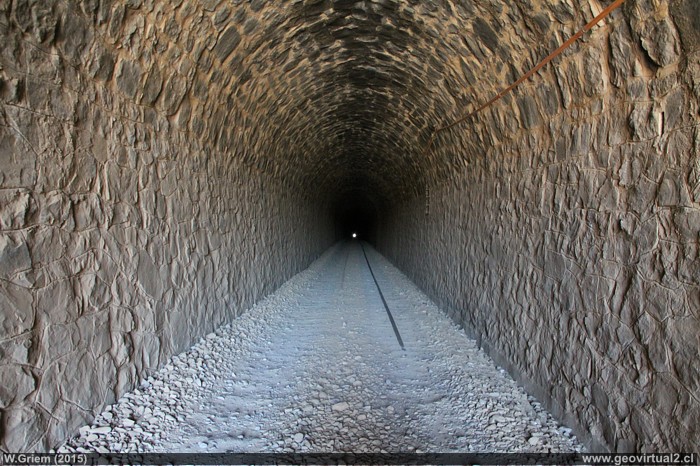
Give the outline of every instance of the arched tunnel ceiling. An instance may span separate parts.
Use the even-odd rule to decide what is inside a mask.
[[[0,448],[4,451],[47,451],[177,352],[240,314],[308,265],[340,237],[354,231],[372,243],[445,310],[553,403],[559,414],[618,450],[685,450],[697,443],[700,407],[687,396],[698,390],[700,179],[698,104],[700,97],[700,2],[628,0],[605,27],[585,36],[541,74],[461,127],[440,134],[430,152],[423,152],[431,132],[484,102],[562,42],[613,0],[308,1],[220,0],[0,0],[0,304],[4,379],[17,382],[1,395]],[[470,171],[439,186],[455,169]]]
[[[221,117],[223,130],[244,132],[242,155],[260,169],[275,174],[299,189],[331,198],[350,189],[364,189],[380,202],[389,202],[422,192],[426,184],[449,172],[460,161],[446,159],[437,151],[423,152],[433,129],[454,119],[526,70],[592,16],[588,1],[581,15],[566,1],[547,2],[547,11],[536,1],[460,1],[320,0],[281,2],[245,1],[207,1],[201,23],[212,22],[194,37],[208,37],[210,53],[200,59],[210,71],[198,79],[214,90],[201,110]]]

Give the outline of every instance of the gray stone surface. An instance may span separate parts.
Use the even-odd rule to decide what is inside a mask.
[[[546,55],[599,11],[596,1],[343,1],[306,2],[13,0],[0,3],[0,368],[15,377],[2,385],[2,450],[43,450],[56,444],[174,354],[240,313],[306,265],[358,221],[380,250],[444,307],[496,357],[584,437],[605,448],[659,451],[700,449],[697,358],[700,299],[700,203],[700,63],[697,6],[693,0],[626,1],[625,6],[517,90],[470,121],[437,136],[431,151],[424,150],[432,131],[485,101]]]
[[[669,10],[667,2],[633,2],[582,45],[518,91],[517,111],[508,100],[439,138],[432,156],[464,159],[467,168],[429,186],[430,214],[424,210],[427,193],[388,211],[378,230],[379,249],[440,304],[450,308],[453,316],[559,416],[586,433],[590,447],[617,450],[697,450],[700,443],[697,371],[700,311],[695,297],[700,289],[697,185],[698,121],[697,75],[700,71],[697,45],[691,45],[682,61],[676,19],[687,32],[687,43],[694,44],[693,21],[679,16],[695,7],[681,1]],[[537,89],[547,85],[559,87],[563,102],[554,106]],[[517,120],[511,128],[497,125],[511,114]],[[537,121],[538,111],[547,116]]]
[[[580,443],[500,368],[434,304],[368,244],[363,245],[404,339],[405,351],[397,344],[358,240],[337,243],[310,266],[236,320],[201,338],[191,349],[169,359],[160,370],[142,382],[136,390],[106,408],[92,423],[79,428],[79,433],[57,449],[62,452],[88,452],[103,448],[121,452],[352,452],[563,452],[582,451]]]
[[[282,177],[264,173],[238,153],[250,137],[238,124],[235,131],[210,115],[212,109],[225,108],[220,85],[189,101],[196,59],[185,45],[166,38],[156,17],[175,14],[175,3],[132,5],[116,2],[105,12],[104,3],[81,10],[71,2],[40,2],[18,1],[0,5],[0,34],[3,44],[0,60],[0,352],[1,450],[6,451],[47,451],[130,389],[173,354],[190,346],[198,337],[229,321],[308,264],[332,242],[330,225],[314,223],[327,215],[323,201],[308,201]],[[192,133],[182,107],[185,100],[203,126]],[[183,23],[194,31],[198,11]],[[201,28],[188,41],[207,39]],[[318,225],[312,232],[300,227],[299,223]],[[227,121],[243,120],[239,115],[228,114]]]

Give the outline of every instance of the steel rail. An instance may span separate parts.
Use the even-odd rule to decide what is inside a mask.
[[[378,291],[387,314],[391,324],[396,337],[401,349],[405,351],[405,347],[397,326],[391,312],[376,278],[375,274],[374,274],[363,245],[360,241],[360,245],[368,267],[375,284]]]

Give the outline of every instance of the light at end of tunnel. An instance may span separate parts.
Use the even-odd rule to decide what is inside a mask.
[[[356,233],[352,233],[352,238],[356,238],[357,236],[357,234]]]

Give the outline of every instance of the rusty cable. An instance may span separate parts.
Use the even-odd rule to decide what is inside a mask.
[[[510,85],[499,92],[488,101],[469,113],[446,125],[439,127],[432,132],[424,153],[425,156],[430,150],[436,136],[441,132],[451,128],[467,120],[499,100],[533,75],[560,54],[588,31],[604,19],[613,11],[619,7],[625,0],[616,0],[607,7],[580,30],[536,65]]]

